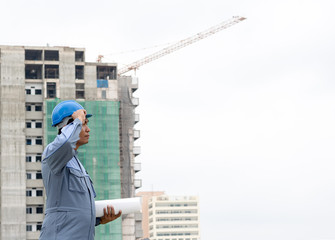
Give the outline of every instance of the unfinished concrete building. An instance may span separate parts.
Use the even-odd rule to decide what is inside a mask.
[[[118,78],[117,71],[117,63],[91,63],[85,62],[85,49],[65,47],[44,47],[0,46],[0,197],[0,239],[38,239],[43,221],[45,209],[45,192],[43,186],[41,170],[41,156],[44,148],[56,135],[56,129],[51,127],[51,114],[54,106],[62,100],[75,99],[94,115],[90,120],[91,135],[90,142],[79,150],[80,158],[93,180],[97,195],[97,200],[104,199],[135,197],[135,189],[141,187],[141,180],[135,178],[135,173],[140,170],[140,164],[135,162],[135,158],[140,152],[140,147],[135,145],[134,141],[140,136],[139,131],[134,129],[135,124],[139,121],[139,115],[134,112],[139,101],[133,95],[138,86],[137,78],[127,76]],[[142,237],[141,220],[141,215],[129,214],[112,223],[96,227],[96,239],[115,239],[134,240]]]

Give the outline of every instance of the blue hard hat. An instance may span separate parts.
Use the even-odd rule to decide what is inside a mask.
[[[65,100],[67,101],[63,101],[56,105],[57,106],[53,109],[52,116],[52,126],[54,127],[62,121],[65,117],[69,117],[70,116],[76,111],[80,109],[84,109],[79,103],[73,100]],[[87,118],[92,116],[92,114],[87,114],[86,117]]]

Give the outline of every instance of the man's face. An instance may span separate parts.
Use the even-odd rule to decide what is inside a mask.
[[[81,146],[82,145],[87,144],[89,141],[89,136],[90,128],[88,126],[88,121],[89,123],[88,119],[86,119],[84,125],[83,123],[82,127],[79,137],[81,138],[77,141],[77,145]]]

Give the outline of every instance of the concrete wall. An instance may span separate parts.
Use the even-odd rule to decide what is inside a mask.
[[[25,125],[25,93],[24,48],[1,47],[1,55],[0,102],[0,163],[1,174],[0,191],[0,211],[1,215],[0,220],[0,227],[1,239],[26,239],[26,200],[25,196],[26,184],[25,155],[25,135],[24,131]]]

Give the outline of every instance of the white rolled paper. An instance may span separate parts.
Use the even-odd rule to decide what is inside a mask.
[[[136,197],[136,198],[113,199],[114,200],[101,200],[95,201],[96,213],[96,217],[102,217],[104,214],[103,210],[105,207],[107,212],[107,205],[111,205],[114,209],[116,215],[121,209],[122,213],[122,214],[126,214],[138,212],[141,212],[142,206],[140,197]]]

